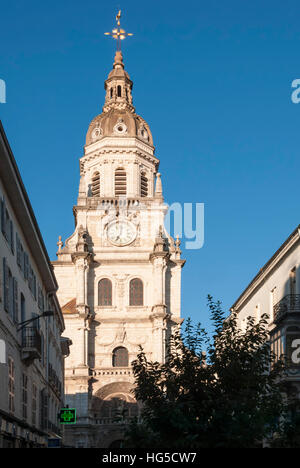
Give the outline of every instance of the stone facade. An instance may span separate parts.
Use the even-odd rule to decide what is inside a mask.
[[[113,67],[105,83],[106,97],[102,113],[93,119],[88,129],[84,154],[80,161],[80,180],[77,204],[73,209],[76,227],[74,233],[63,243],[60,237],[58,244],[57,261],[53,262],[55,274],[59,285],[58,296],[64,315],[66,326],[66,334],[74,344],[66,361],[66,402],[77,409],[77,424],[66,428],[66,444],[77,447],[100,447],[117,446],[122,438],[122,425],[115,422],[117,412],[124,411],[124,421],[139,414],[140,409],[131,392],[134,379],[130,363],[136,358],[140,345],[145,351],[149,359],[163,362],[165,358],[166,339],[181,322],[180,311],[181,271],[185,261],[181,259],[180,240],[174,241],[164,228],[164,219],[167,209],[163,199],[161,177],[158,171],[159,161],[155,155],[152,136],[149,126],[135,111],[132,100],[132,82],[125,70],[121,52],[117,51]]]
[[[50,440],[58,442],[62,439],[61,428],[58,423],[57,415],[63,403],[64,391],[64,354],[68,354],[68,340],[61,340],[64,324],[63,316],[56,296],[57,284],[31,205],[3,129],[0,124],[0,287],[0,447],[47,447]],[[46,311],[50,310],[54,315],[36,319],[27,323],[22,323],[42,315]]]
[[[291,234],[270,259],[259,271],[258,273],[233,305],[231,311],[237,312],[238,324],[241,329],[245,330],[248,316],[254,317],[257,321],[261,319],[264,313],[268,315],[270,339],[273,352],[279,357],[283,355],[289,356],[291,353],[290,344],[292,340],[300,341],[300,224]],[[300,398],[300,362],[296,365],[292,364],[285,376],[286,381],[290,390],[297,393]],[[294,349],[297,354],[297,347]]]

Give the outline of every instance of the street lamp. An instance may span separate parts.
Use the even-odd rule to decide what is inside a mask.
[[[42,314],[32,318],[24,321],[17,324],[19,328],[16,330],[19,331],[25,327],[28,324],[32,322],[41,318],[50,317],[50,316],[54,316],[54,312],[50,310],[46,311],[45,310]]]

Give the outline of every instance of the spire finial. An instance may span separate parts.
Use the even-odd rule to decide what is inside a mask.
[[[103,34],[107,35],[111,35],[112,37],[113,38],[117,40],[117,51],[120,51],[121,49],[121,40],[124,40],[127,36],[131,36],[134,34],[130,33],[126,33],[126,31],[120,27],[121,10],[120,9],[116,17],[117,27],[118,28],[113,29],[112,32],[106,32]]]

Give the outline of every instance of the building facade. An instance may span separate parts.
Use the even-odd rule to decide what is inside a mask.
[[[61,438],[57,415],[63,403],[64,384],[63,373],[64,369],[63,354],[68,352],[68,342],[64,339],[61,347],[61,335],[64,329],[64,320],[56,295],[57,283],[28,197],[3,129],[0,122],[0,202],[1,208],[0,231],[0,413],[0,447],[47,447],[49,440]]]
[[[164,219],[167,209],[163,199],[161,178],[158,172],[159,160],[155,155],[152,136],[149,126],[143,118],[136,114],[132,99],[132,82],[124,67],[122,53],[117,50],[112,70],[105,82],[106,95],[102,113],[94,118],[88,128],[84,153],[80,161],[80,181],[77,205],[73,209],[75,220],[75,232],[63,243],[59,237],[57,259],[53,264],[56,277],[59,285],[58,296],[64,315],[67,336],[74,342],[70,355],[66,360],[66,403],[77,411],[77,424],[66,427],[66,444],[77,447],[107,447],[120,445],[122,438],[121,425],[116,422],[116,416],[122,412],[123,422],[134,416],[138,416],[140,409],[131,392],[134,380],[131,365],[141,345],[150,360],[165,361],[166,339],[174,329],[180,325],[181,270],[184,264],[181,255],[179,238],[175,241],[164,229]]]
[[[255,317],[258,322],[264,313],[268,315],[268,325],[272,349],[276,356],[286,356],[289,369],[285,377],[289,390],[300,396],[300,267],[300,224],[264,266],[260,269],[258,273],[233,305],[231,311],[237,311],[238,325],[244,331],[249,316]]]

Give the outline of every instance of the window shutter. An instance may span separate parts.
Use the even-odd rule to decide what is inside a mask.
[[[23,247],[20,241],[20,266],[21,270],[23,273],[24,276],[24,252]]]
[[[3,233],[8,243],[10,244],[10,220],[7,208],[4,205],[4,229]]]
[[[16,231],[16,249],[17,263],[20,268],[21,268],[21,243],[18,235]]]
[[[126,176],[126,172],[124,169],[120,168],[115,171],[115,196],[126,195],[127,192],[126,187],[127,178]]]
[[[92,196],[96,196],[99,197],[100,195],[100,176],[99,172],[95,172],[92,178],[92,188],[91,186],[92,192]]]
[[[9,268],[7,269],[8,273],[8,279],[9,297],[9,302],[8,306],[9,312],[10,317],[13,319],[14,315],[14,279]]]
[[[143,174],[142,172],[141,177],[141,197],[147,197],[148,195],[148,180],[144,172]]]
[[[9,287],[8,268],[5,257],[4,259],[3,257],[3,285],[4,291],[3,289],[4,299],[4,308],[6,312],[9,312]]]
[[[13,319],[16,324],[18,321],[18,283],[16,279],[17,278],[13,278]]]
[[[12,220],[10,218],[9,223],[9,241],[12,253],[14,254],[14,229]]]
[[[28,280],[29,272],[29,262],[28,255],[25,251],[24,253],[24,276],[25,280]]]
[[[3,234],[5,235],[5,203],[3,199],[1,199],[1,205],[0,203],[1,209],[1,229]]]

